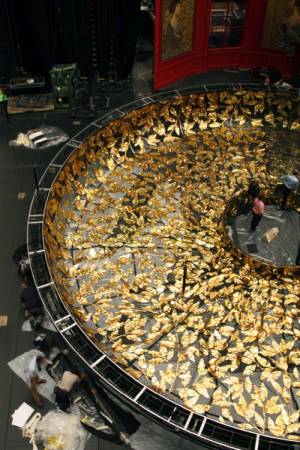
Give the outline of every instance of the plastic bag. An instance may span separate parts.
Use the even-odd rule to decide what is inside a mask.
[[[80,415],[68,414],[61,411],[50,411],[41,419],[37,426],[35,438],[37,442],[42,442],[44,446],[47,450],[84,450],[88,439],[90,435],[83,427],[80,422]]]
[[[62,143],[69,139],[69,137],[64,131],[57,127],[52,126],[48,126],[42,125],[41,127],[34,129],[30,130],[26,133],[19,133],[16,140],[9,141],[9,146],[18,146],[22,145],[28,148],[37,149],[42,149]]]

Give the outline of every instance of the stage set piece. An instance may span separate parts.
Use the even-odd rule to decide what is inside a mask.
[[[300,117],[298,92],[273,92],[241,86],[174,91],[146,98],[120,108],[94,122],[67,143],[50,163],[33,198],[28,221],[28,249],[35,281],[44,303],[58,330],[99,382],[162,423],[189,437],[235,449],[297,450],[300,437],[299,408],[300,404],[299,297],[300,292],[299,269],[296,262],[300,239],[299,222],[300,205],[296,194],[291,192],[285,210],[280,209],[281,193],[279,187],[281,176],[300,168]],[[266,211],[255,232],[250,233],[251,207],[246,192],[252,179],[257,179],[265,194]]]

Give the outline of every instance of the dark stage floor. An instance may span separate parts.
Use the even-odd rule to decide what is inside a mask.
[[[87,124],[83,121],[76,126],[66,111],[45,113],[22,114],[11,117],[11,122],[8,126],[2,116],[0,120],[0,205],[2,212],[2,219],[0,224],[1,246],[0,264],[1,268],[1,306],[0,315],[9,317],[7,325],[0,328],[1,338],[1,401],[2,411],[0,423],[0,450],[26,450],[32,448],[22,436],[19,430],[11,425],[11,413],[24,401],[32,405],[30,393],[25,383],[8,368],[7,363],[16,357],[32,348],[32,342],[36,333],[22,331],[23,314],[21,310],[19,299],[19,281],[16,271],[16,267],[12,261],[11,257],[15,249],[26,241],[26,224],[27,214],[34,188],[34,182],[32,166],[36,167],[40,175],[57,151],[57,147],[37,151],[21,147],[15,148],[8,145],[9,141],[15,138],[17,134],[44,124],[60,126],[71,137]],[[192,450],[201,447],[184,440],[137,415],[137,419],[142,423],[137,434],[132,439],[134,448],[142,450],[165,450],[179,448]],[[151,94],[151,61],[136,63],[131,86],[124,92],[110,92],[111,98],[110,109]],[[237,72],[214,72],[195,77],[171,86],[172,88],[209,83],[244,82],[253,82],[251,72]],[[101,441],[92,436],[86,448],[95,450],[116,449],[120,446]],[[46,402],[43,412],[51,408],[50,403]],[[18,193],[25,193],[24,199],[18,199]]]

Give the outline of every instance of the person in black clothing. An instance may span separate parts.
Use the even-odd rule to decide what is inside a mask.
[[[295,263],[296,265],[300,265],[300,245],[299,243],[297,255]]]
[[[23,280],[21,284],[21,288],[22,288],[20,296],[21,302],[25,313],[25,317],[34,316],[32,317],[36,318],[40,316],[43,316],[43,306],[41,300],[37,291],[34,285],[24,280]]]
[[[260,192],[260,188],[259,184],[257,180],[251,180],[250,184],[249,185],[247,193],[249,202],[253,203],[254,199],[257,198]]]
[[[55,343],[53,339],[49,336],[43,333],[42,333],[37,336],[33,342],[35,348],[45,354],[45,355],[48,359],[53,347],[55,347]]]

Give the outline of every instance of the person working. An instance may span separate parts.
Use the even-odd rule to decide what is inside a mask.
[[[1,109],[4,113],[5,114],[7,123],[11,122],[10,121],[8,111],[8,99],[4,92],[3,86],[2,88],[0,85],[0,105]]]
[[[247,193],[249,202],[250,200],[252,203],[257,196],[258,196],[260,192],[260,188],[259,184],[257,180],[252,180],[249,185]]]
[[[42,398],[37,389],[38,385],[41,384],[46,383],[45,379],[39,379],[39,373],[41,370],[41,365],[45,360],[45,355],[41,352],[36,351],[29,361],[28,366],[24,370],[25,379],[31,391],[34,401],[38,407],[42,407],[43,403]]]
[[[62,411],[66,411],[70,406],[70,393],[76,383],[80,382],[84,375],[78,373],[75,369],[71,371],[66,371],[63,373],[61,381],[58,382],[54,390],[55,400],[59,407]]]
[[[263,201],[264,197],[264,193],[260,192],[256,198],[254,199],[252,211],[252,219],[250,229],[251,227],[251,231],[255,231],[257,226],[261,220],[263,216],[264,212],[264,208],[265,206]]]
[[[44,313],[43,310],[43,306],[40,298],[36,288],[35,288],[34,284],[27,281],[23,280],[21,284],[22,290],[20,296],[22,306],[25,314],[25,318],[29,318],[32,328],[36,330],[38,329],[42,322]]]
[[[298,173],[295,169],[292,174],[293,175],[286,175],[281,178],[282,182],[281,191],[282,191],[282,195],[281,208],[283,208],[286,206],[287,200],[289,196],[292,191],[297,189],[299,185],[298,174]]]

